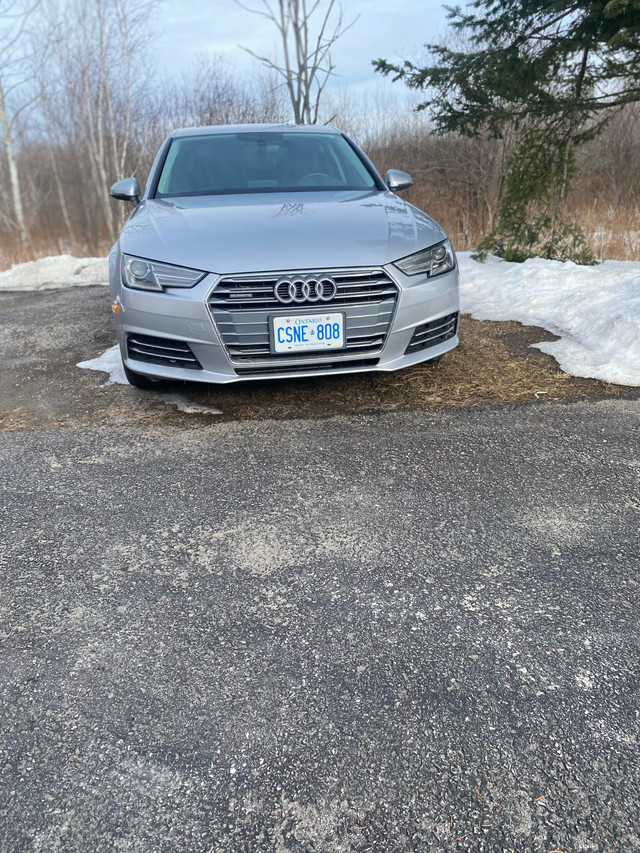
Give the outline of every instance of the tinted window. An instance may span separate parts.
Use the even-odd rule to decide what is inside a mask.
[[[303,133],[245,132],[234,134],[222,134],[177,138],[172,141],[157,187],[156,197],[240,193],[322,190],[369,190],[375,187],[374,179],[349,143],[341,135],[320,133]]]

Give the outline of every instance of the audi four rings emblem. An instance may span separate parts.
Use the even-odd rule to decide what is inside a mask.
[[[337,295],[337,286],[334,280],[327,276],[320,276],[309,275],[303,276],[281,277],[274,286],[274,295],[283,304],[311,302],[329,302]]]

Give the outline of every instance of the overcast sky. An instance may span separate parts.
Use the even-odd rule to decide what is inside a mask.
[[[420,58],[425,43],[436,39],[446,32],[446,14],[440,0],[343,0],[342,5],[345,23],[359,18],[339,40],[331,52],[337,72],[331,86],[339,89],[347,86],[357,95],[380,86],[381,77],[373,72],[371,60],[381,57],[391,61],[409,58]],[[169,0],[160,6],[154,21],[159,38],[156,42],[158,61],[171,74],[190,64],[194,56],[202,52],[223,54],[235,68],[248,73],[259,67],[257,62],[240,49],[239,44],[275,58],[278,48],[276,28],[265,19],[239,8],[233,0]],[[401,83],[389,87],[396,97],[406,98],[406,89]],[[257,8],[261,0],[246,0],[245,5]]]

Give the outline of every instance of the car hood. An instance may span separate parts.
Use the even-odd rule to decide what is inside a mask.
[[[135,210],[123,228],[120,243],[123,252],[151,259],[221,274],[335,267],[381,266],[438,242],[446,237],[442,229],[426,214],[389,192],[347,192],[343,191],[196,197],[143,201]]]

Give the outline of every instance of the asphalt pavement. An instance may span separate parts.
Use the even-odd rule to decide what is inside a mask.
[[[221,852],[234,851],[518,851],[640,851],[639,644],[640,400],[633,399],[531,404],[429,412],[386,412],[319,419],[216,423],[214,418],[126,421],[125,402],[139,391],[101,388],[102,412],[113,392],[119,417],[105,424],[69,407],[63,421],[1,432],[0,691],[0,851]]]

